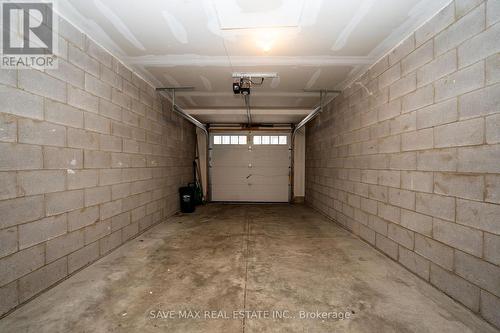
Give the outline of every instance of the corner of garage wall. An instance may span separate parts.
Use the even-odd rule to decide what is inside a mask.
[[[178,207],[178,186],[191,181],[195,142],[195,131],[193,126],[173,113],[153,88],[85,35],[61,19],[59,25],[59,68],[55,70],[0,70],[0,317],[6,313],[116,248],[177,211]]]
[[[409,270],[482,317],[500,329],[500,205],[500,0],[457,1],[453,2],[382,58],[338,97],[308,126],[306,144],[306,202],[348,229]]]

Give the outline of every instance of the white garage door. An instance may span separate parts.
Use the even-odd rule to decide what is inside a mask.
[[[262,202],[289,202],[290,159],[289,144],[290,139],[288,134],[272,134],[257,132],[250,134],[246,133],[216,134],[210,134],[210,184],[212,201]]]

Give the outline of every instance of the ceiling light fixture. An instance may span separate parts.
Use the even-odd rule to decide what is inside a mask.
[[[278,39],[279,35],[279,33],[278,29],[258,29],[258,30],[255,35],[256,44],[262,51],[266,53],[270,52],[272,48],[275,44]]]
[[[257,44],[265,53],[267,53],[271,50],[272,46],[272,41],[258,41]]]

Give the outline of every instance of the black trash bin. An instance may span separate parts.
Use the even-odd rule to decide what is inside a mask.
[[[180,187],[179,190],[180,200],[181,212],[184,213],[191,213],[195,211],[195,192],[194,188],[186,186],[187,187]]]

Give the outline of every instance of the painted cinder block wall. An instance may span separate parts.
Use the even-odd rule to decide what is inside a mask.
[[[456,0],[412,34],[340,94],[307,128],[306,153],[306,202],[345,227],[417,275],[499,328],[500,324],[500,51],[500,1]]]
[[[81,268],[105,255],[117,247],[178,210],[178,187],[192,179],[192,162],[195,150],[195,132],[193,126],[171,112],[169,104],[158,95],[153,88],[79,31],[61,19],[59,25],[59,69],[42,71],[32,70],[0,70],[0,316]]]

